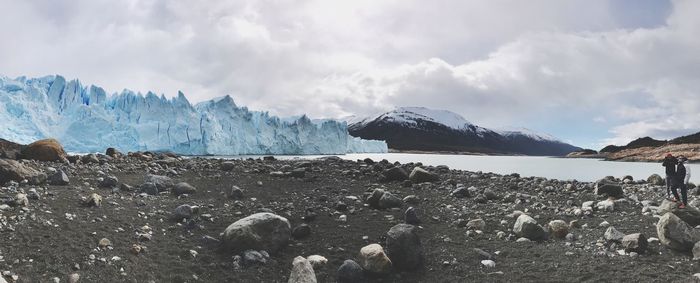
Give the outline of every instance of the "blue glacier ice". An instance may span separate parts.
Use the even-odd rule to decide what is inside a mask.
[[[69,152],[102,152],[108,147],[114,147],[122,151],[168,151],[189,155],[251,155],[274,154],[339,154],[365,152],[387,152],[387,144],[382,141],[363,140],[349,136],[346,123],[332,120],[312,120],[305,116],[283,119],[270,115],[266,112],[254,111],[236,105],[230,95],[192,105],[181,91],[176,97],[169,99],[150,92],[144,95],[127,90],[109,95],[102,88],[92,85],[85,87],[77,80],[68,81],[60,76],[49,76],[38,78],[19,77],[15,79],[0,76],[0,138],[20,143],[29,143],[39,139],[51,137],[59,140]]]

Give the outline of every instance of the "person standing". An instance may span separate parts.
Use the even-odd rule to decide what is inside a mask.
[[[676,171],[676,175],[673,181],[672,188],[672,192],[677,201],[679,199],[683,202],[677,206],[681,209],[687,207],[687,183],[690,178],[690,171],[684,165],[685,161],[688,159],[681,155],[678,158],[678,163]],[[680,199],[677,191],[680,187],[681,193],[681,197]]]
[[[671,200],[671,189],[673,181],[676,175],[676,166],[678,162],[678,160],[670,153],[668,153],[664,159],[662,164],[666,169],[665,168],[666,178],[667,198]]]

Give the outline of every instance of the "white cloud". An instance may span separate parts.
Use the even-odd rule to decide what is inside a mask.
[[[56,73],[117,91],[126,88],[174,95],[182,89],[193,102],[231,93],[239,104],[283,115],[311,114],[316,117],[338,117],[350,114],[367,114],[397,106],[418,105],[452,110],[475,122],[487,125],[521,124],[539,129],[558,122],[565,116],[592,124],[584,132],[596,127],[610,126],[610,136],[595,136],[602,141],[622,142],[645,134],[661,138],[698,129],[698,122],[700,57],[695,55],[700,45],[699,3],[695,1],[673,1],[674,8],[664,25],[635,29],[619,25],[620,19],[610,2],[574,0],[496,1],[325,1],[321,0],[235,1],[108,1],[104,0],[62,1],[20,1],[0,0],[0,9],[11,12],[0,17],[0,58],[2,74],[37,76]]]

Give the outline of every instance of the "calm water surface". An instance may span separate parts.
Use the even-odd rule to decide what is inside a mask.
[[[572,159],[545,157],[517,156],[482,156],[460,155],[424,154],[394,153],[384,154],[347,154],[338,157],[351,160],[370,158],[376,161],[386,159],[391,162],[397,161],[401,163],[420,162],[426,165],[446,165],[453,169],[489,172],[504,174],[517,173],[523,176],[536,176],[564,180],[595,181],[609,175],[619,177],[630,175],[636,179],[644,179],[655,173],[664,176],[664,169],[660,163],[638,162],[623,162],[605,161],[594,159]],[[691,182],[700,183],[700,164],[686,164],[694,174],[691,175]],[[280,159],[305,159],[318,158],[323,156],[275,156]],[[222,158],[246,158],[252,156],[238,156],[236,157],[219,157]]]

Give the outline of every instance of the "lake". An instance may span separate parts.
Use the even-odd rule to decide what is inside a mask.
[[[630,175],[636,179],[644,179],[655,173],[665,177],[665,172],[660,163],[642,162],[624,162],[606,161],[594,159],[576,159],[545,157],[521,156],[485,156],[463,155],[394,153],[386,153],[384,154],[356,154],[338,155],[344,159],[353,160],[370,158],[376,161],[386,159],[391,162],[397,161],[401,163],[420,162],[426,165],[446,165],[453,169],[489,172],[504,174],[517,173],[524,177],[533,176],[564,180],[574,180],[590,182],[598,180],[606,176],[614,176],[620,178],[626,175]],[[695,174],[691,176],[691,182],[700,183],[700,164],[685,164]],[[323,156],[275,156],[280,159],[304,159],[317,158]],[[218,157],[221,158],[246,158],[251,156],[239,156],[237,157]]]

